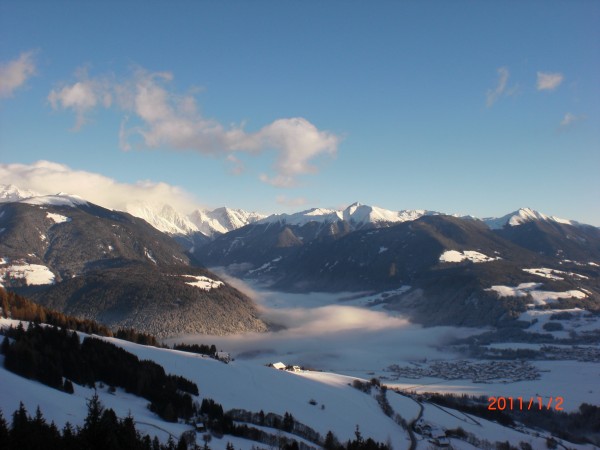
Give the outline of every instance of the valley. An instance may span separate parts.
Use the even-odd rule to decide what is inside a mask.
[[[181,216],[170,208],[136,210],[142,217],[103,208],[71,194],[19,197],[18,190],[8,189],[11,199],[0,205],[0,283],[7,289],[29,297],[50,310],[99,322],[114,331],[100,338],[196,383],[200,392],[192,399],[198,404],[211,399],[223,407],[226,433],[212,430],[210,449],[223,450],[229,443],[242,450],[279,444],[282,436],[305,449],[327,447],[325,436],[331,430],[342,445],[351,446],[358,433],[396,450],[450,445],[457,449],[496,448],[498,442],[542,448],[554,440],[565,448],[591,448],[599,442],[593,425],[583,423],[582,431],[562,432],[560,424],[575,422],[600,406],[598,384],[600,361],[600,233],[597,228],[523,209],[497,219],[478,219],[421,210],[394,212],[356,203],[342,210],[313,209],[294,214],[263,217],[219,209],[217,216],[196,214],[197,221],[228,217],[232,229],[216,229],[199,237],[201,222],[184,230]],[[165,421],[146,408],[147,402],[122,388],[96,382],[94,388],[74,383],[74,394],[60,392],[2,369],[3,397],[0,406],[7,416],[23,401],[30,412],[38,406],[60,427],[68,421],[80,423],[92,391],[121,418],[130,411],[138,428],[165,443],[186,433],[200,446],[204,435],[187,420]],[[166,348],[145,346],[115,338],[116,329],[133,329],[155,336]],[[226,361],[173,349],[175,344],[214,346]],[[277,428],[288,413],[298,425]],[[1,324],[4,328],[18,323],[6,315]],[[502,402],[498,411],[491,402]],[[89,335],[79,330],[80,340]]]

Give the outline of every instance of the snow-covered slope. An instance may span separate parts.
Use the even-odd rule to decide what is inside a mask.
[[[386,395],[392,410],[392,417],[387,417],[375,397],[381,393],[375,386],[370,394],[351,387],[356,378],[332,373],[308,371],[295,373],[266,367],[250,361],[237,360],[227,364],[199,355],[177,351],[144,346],[111,338],[104,338],[143,359],[151,360],[163,366],[167,372],[188,378],[199,386],[200,398],[211,398],[222,405],[225,411],[234,409],[277,414],[291,413],[295,420],[310,427],[323,436],[330,430],[343,442],[354,438],[357,424],[364,439],[370,437],[380,442],[387,442],[395,449],[410,448],[410,435],[393,418],[397,416],[408,422],[420,417],[433,428],[442,430],[460,427],[479,440],[510,442],[513,446],[525,441],[535,448],[545,448],[547,433],[525,429],[515,430],[486,420],[390,391]],[[74,394],[68,394],[18,376],[0,367],[0,406],[6,418],[23,403],[31,414],[39,404],[46,420],[55,422],[60,429],[67,421],[76,426],[82,424],[86,409],[86,401],[96,392],[104,405],[115,410],[119,418],[131,414],[141,432],[155,434],[164,442],[172,435],[176,438],[191,427],[181,423],[169,423],[162,421],[146,407],[147,401],[125,393],[121,388],[110,394],[107,386],[97,386],[96,390],[74,384]],[[222,438],[214,437],[209,446],[215,450],[224,450],[228,442],[235,442],[235,448],[250,450],[255,443],[226,436]],[[416,435],[417,448],[429,448],[424,436]],[[465,442],[452,439],[453,448],[471,448]],[[0,324],[5,326],[14,321],[0,318]],[[570,443],[568,448],[590,448]],[[197,443],[201,445],[202,434],[197,434]]]
[[[187,215],[168,204],[151,204],[147,202],[131,201],[126,206],[125,211],[134,216],[143,219],[159,231],[172,235],[190,236],[196,233],[201,233],[208,237],[218,234],[222,234],[244,226],[266,217],[267,216],[257,213],[223,207],[212,210],[204,209],[198,209]],[[20,202],[38,205],[74,206],[86,203],[84,199],[77,196],[61,193],[54,195],[42,195],[33,191],[21,189],[13,185],[0,184],[0,203]]]
[[[216,234],[223,234],[262,219],[266,216],[255,212],[249,212],[239,209],[233,209],[222,207],[213,210],[199,209],[192,212],[188,217],[191,222],[196,226],[199,231],[208,236],[212,236]]]
[[[231,231],[266,217],[254,212],[249,212],[239,209],[232,209],[224,207],[212,210],[198,209],[187,215],[177,211],[171,206],[166,204],[160,205],[152,205],[140,202],[134,202],[127,205],[127,212],[145,220],[158,230],[173,235],[180,235],[187,236],[200,233],[210,237]]]
[[[415,220],[425,215],[439,214],[436,212],[421,210],[410,210],[394,211],[388,210],[374,206],[364,205],[357,202],[342,210],[316,208],[292,214],[274,214],[264,219],[259,223],[273,223],[277,222],[301,226],[311,222],[317,222],[327,224],[344,220],[351,224],[353,228],[358,229],[367,225],[393,223],[397,223]]]
[[[520,208],[520,209],[499,218],[485,218],[481,220],[488,225],[490,229],[500,229],[506,226],[517,226],[527,222],[538,220],[551,221],[569,225],[578,225],[578,222],[547,215],[529,208]]]
[[[62,192],[55,195],[51,195],[37,196],[24,199],[18,202],[23,203],[34,205],[41,206],[47,205],[52,206],[64,206],[75,207],[88,204],[88,202],[80,197],[76,195],[72,195]]]
[[[178,234],[187,235],[199,231],[198,227],[186,216],[176,211],[172,206],[164,204],[164,205],[155,206],[142,202],[134,202],[127,205],[126,212],[136,217],[142,218],[155,228],[160,231],[170,234]]]
[[[11,184],[0,184],[0,203],[12,202],[35,196],[41,195],[31,190],[27,190],[19,189],[18,187]]]

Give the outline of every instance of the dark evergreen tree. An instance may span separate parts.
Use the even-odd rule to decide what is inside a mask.
[[[70,423],[68,421],[64,427],[62,431],[62,450],[77,450],[81,448],[78,433],[74,431]]]
[[[325,450],[337,450],[339,447],[339,442],[335,436],[332,431],[328,431],[326,435],[325,441],[323,446]]]
[[[293,430],[294,424],[294,419],[293,417],[289,412],[285,412],[282,425],[282,429],[287,432],[291,432]]]
[[[7,354],[10,344],[9,340],[7,336],[4,336],[2,343],[0,347],[0,353],[5,354]]]
[[[63,390],[67,393],[72,394],[74,393],[74,389],[73,385],[71,381],[67,379],[65,379],[63,385]]]
[[[14,412],[10,432],[10,443],[13,448],[29,448],[29,437],[31,433],[28,414],[24,404],[20,401],[19,409]]]
[[[0,448],[8,448],[9,442],[9,434],[8,425],[6,421],[3,416],[1,409],[0,412]]]

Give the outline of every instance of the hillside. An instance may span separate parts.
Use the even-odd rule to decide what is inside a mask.
[[[579,306],[592,310],[600,309],[600,271],[593,261],[600,261],[600,256],[594,250],[596,243],[600,242],[600,233],[593,227],[584,228],[552,222],[532,222],[492,231],[483,221],[442,215],[426,215],[413,220],[381,227],[354,230],[348,222],[323,223],[316,220],[297,225],[280,222],[253,224],[218,237],[195,254],[207,266],[221,266],[235,276],[253,280],[272,289],[291,292],[323,291],[328,292],[363,292],[402,291],[386,295],[379,303],[408,315],[418,322],[428,324],[448,324],[469,326],[496,325],[506,320],[516,318],[533,300],[526,296],[498,295],[493,286],[515,287],[523,283],[538,283],[537,287],[551,293],[579,290],[580,296],[564,302],[565,307]],[[565,250],[582,258],[577,261],[555,256],[555,252],[541,251],[528,240],[524,243],[517,238],[531,226],[538,226],[537,236],[557,250],[563,243]],[[548,277],[543,274],[552,270],[572,275]],[[586,233],[586,242],[568,238]],[[564,231],[561,235],[544,231],[557,227]]]
[[[110,326],[134,326],[140,330],[163,336],[179,333],[207,333],[220,334],[244,331],[265,331],[267,326],[258,318],[257,311],[251,300],[207,270],[191,265],[190,259],[177,242],[140,219],[125,213],[105,209],[74,196],[59,195],[32,198],[0,205],[0,285],[29,295],[41,303],[78,316],[98,320]]]

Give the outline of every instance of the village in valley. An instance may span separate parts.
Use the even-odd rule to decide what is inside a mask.
[[[516,382],[526,380],[536,380],[540,378],[539,370],[528,362],[519,360],[505,361],[491,361],[474,363],[466,360],[456,361],[437,361],[430,363],[413,363],[409,366],[400,366],[396,364],[390,366],[385,370],[391,375],[382,377],[382,380],[396,381],[401,378],[419,379],[425,377],[433,377],[447,380],[468,379],[475,383]]]

